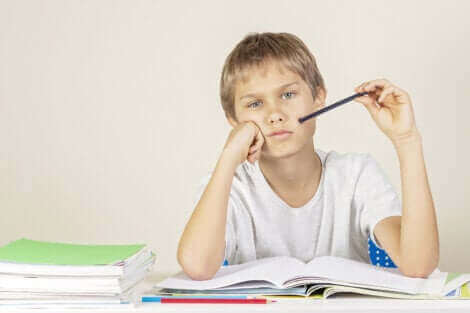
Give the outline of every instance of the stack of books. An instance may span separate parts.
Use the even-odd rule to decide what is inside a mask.
[[[428,278],[413,278],[405,276],[396,268],[384,268],[344,258],[329,256],[320,256],[307,263],[290,257],[276,257],[261,259],[242,264],[221,267],[213,279],[201,281],[193,280],[182,272],[159,283],[143,297],[143,301],[163,302],[170,298],[172,302],[202,301],[199,299],[219,299],[235,297],[250,299],[257,298],[274,300],[278,302],[305,301],[328,298],[334,295],[381,297],[403,299],[470,299],[470,292],[468,286],[470,279],[470,274],[440,272],[437,268]]]
[[[38,241],[26,239],[21,239],[0,247],[0,303],[2,307],[9,305],[14,306],[38,308],[51,307],[107,307],[115,305],[126,305],[133,306],[140,301],[136,288],[149,272],[155,262],[155,255],[143,244],[129,245],[87,245]]]

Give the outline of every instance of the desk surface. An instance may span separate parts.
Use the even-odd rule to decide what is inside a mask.
[[[225,313],[240,312],[350,312],[379,312],[383,313],[396,312],[470,312],[470,300],[405,300],[368,297],[356,295],[337,295],[332,298],[326,299],[307,300],[303,304],[303,300],[293,303],[279,303],[262,305],[244,304],[221,305],[213,304],[208,305],[202,304],[169,304],[145,303],[135,308],[127,308],[89,309],[90,310],[78,309],[20,309],[4,308],[0,307],[0,312],[29,312],[33,313],[44,312],[52,313],[101,312],[105,312],[109,313],[118,312],[148,313],[153,312],[221,312]],[[141,290],[149,290],[153,285],[167,276],[166,274],[156,272],[149,276],[147,280],[141,285]]]

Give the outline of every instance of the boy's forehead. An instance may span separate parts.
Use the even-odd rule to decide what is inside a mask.
[[[236,94],[243,97],[242,93],[261,92],[266,88],[272,87],[273,88],[296,81],[301,80],[300,76],[296,73],[287,68],[287,67],[279,62],[273,61],[247,67],[242,71],[240,79],[237,80],[236,87]]]

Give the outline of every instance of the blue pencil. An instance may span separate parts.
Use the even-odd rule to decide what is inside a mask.
[[[256,297],[240,296],[216,295],[200,295],[170,296],[172,295],[164,296],[155,296],[149,295],[147,296],[142,296],[142,302],[161,302],[162,297],[163,298],[170,299],[252,299]]]
[[[306,116],[302,117],[298,119],[299,123],[302,123],[309,119],[319,115],[330,110],[335,108],[341,105],[351,101],[357,97],[359,97],[363,96],[367,94],[367,92],[361,92],[363,93],[358,93],[346,98],[336,102],[317,111]]]

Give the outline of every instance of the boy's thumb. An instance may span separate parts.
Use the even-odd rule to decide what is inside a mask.
[[[374,117],[377,115],[379,109],[376,105],[376,104],[371,101],[364,101],[366,102],[362,102],[362,103],[369,112],[373,118]]]

